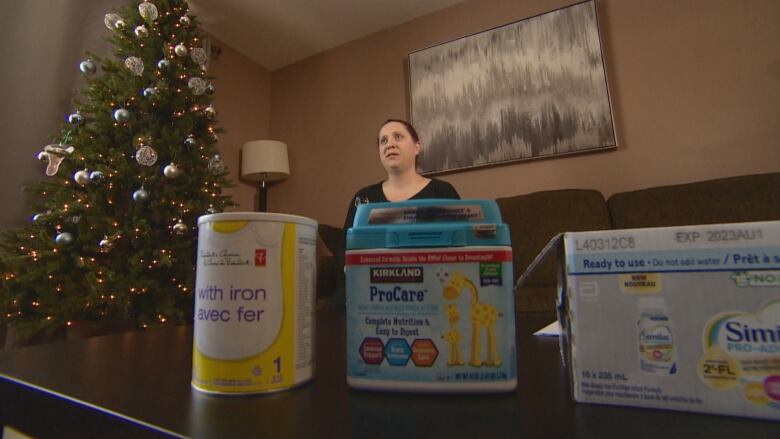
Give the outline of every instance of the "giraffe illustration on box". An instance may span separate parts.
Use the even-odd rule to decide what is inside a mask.
[[[487,333],[487,360],[483,363],[487,366],[492,366],[499,367],[501,363],[498,350],[494,327],[497,318],[502,315],[497,310],[495,306],[487,303],[481,303],[479,300],[478,291],[474,283],[459,272],[453,273],[449,282],[444,288],[443,295],[446,299],[451,300],[458,298],[463,288],[468,288],[471,295],[471,305],[470,316],[472,324],[471,354],[469,364],[478,367],[483,365],[481,354],[480,336],[482,328],[485,328]]]
[[[457,328],[457,324],[460,318],[460,313],[456,304],[452,303],[445,305],[444,309],[449,322],[449,329],[441,336],[449,346],[449,359],[447,364],[451,366],[464,364],[461,356],[460,347],[461,334]]]

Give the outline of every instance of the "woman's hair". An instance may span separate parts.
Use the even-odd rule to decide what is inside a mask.
[[[387,119],[380,127],[380,129],[389,123],[394,122],[402,124],[406,129],[411,136],[414,142],[419,142],[419,136],[415,128],[408,122],[404,120],[398,119]],[[377,144],[379,144],[379,140],[377,137]]]

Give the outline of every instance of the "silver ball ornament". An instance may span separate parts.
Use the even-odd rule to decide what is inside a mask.
[[[134,201],[139,203],[143,203],[149,200],[149,194],[143,187],[139,189],[135,191],[134,191],[132,196]]]
[[[68,116],[68,123],[75,126],[82,125],[85,121],[84,117],[78,111],[75,113],[73,113]]]
[[[179,44],[175,46],[174,51],[176,55],[180,57],[184,57],[188,55],[189,51],[187,47],[183,44]]]
[[[71,233],[67,232],[63,232],[58,234],[55,238],[55,242],[56,244],[61,246],[65,246],[69,245],[73,243],[75,238],[74,237]]]
[[[102,181],[105,177],[105,175],[100,171],[92,171],[89,175],[89,180],[93,182],[97,182]]]
[[[130,112],[124,108],[120,108],[120,109],[115,110],[113,114],[113,117],[117,122],[124,123],[128,122],[130,119]]]
[[[170,68],[171,66],[171,64],[169,60],[165,59],[160,59],[162,60],[158,61],[157,65],[160,70],[166,70]]]
[[[171,163],[164,167],[163,172],[164,176],[171,179],[174,179],[180,176],[182,172],[180,168],[175,164]]]
[[[42,224],[44,223],[46,219],[46,215],[42,213],[37,213],[39,214],[35,214],[32,218],[33,223],[36,224]]]
[[[191,21],[189,17],[185,15],[185,16],[180,17],[179,22],[182,26],[189,26],[191,23]]]
[[[97,68],[93,61],[88,59],[89,60],[82,61],[79,65],[79,69],[83,74],[88,75],[93,75],[96,71]]]
[[[191,150],[195,149],[197,145],[197,141],[193,135],[188,135],[186,139],[185,137],[184,143],[184,147],[185,146],[187,150]]]
[[[206,211],[207,214],[212,214],[217,213],[217,210],[213,207],[209,207]]]
[[[156,95],[157,93],[157,89],[154,87],[148,87],[143,90],[143,96],[149,98],[150,98]]]
[[[89,171],[85,169],[77,171],[78,172],[74,173],[73,178],[75,182],[82,186],[85,186],[90,181],[89,176]]]
[[[182,220],[179,220],[172,228],[174,233],[179,236],[184,235],[188,232],[189,228],[186,224],[184,224]]]
[[[144,25],[139,25],[141,26],[137,26],[134,30],[135,35],[139,38],[144,38],[148,36],[149,35],[149,31],[148,30]]]
[[[107,238],[109,237],[106,237],[100,241],[98,245],[101,253],[109,253],[111,249],[113,249],[114,245],[112,241]]]
[[[117,19],[115,23],[115,28],[117,29],[121,29],[125,27],[126,25],[126,23],[121,19]]]
[[[208,162],[208,169],[215,175],[222,173],[225,169],[224,164],[219,154],[215,154]]]
[[[203,109],[204,114],[207,118],[211,119],[215,117],[217,112],[216,112],[215,108],[211,105],[210,105]]]
[[[213,86],[214,85],[209,83],[206,87],[206,93],[211,95],[214,94],[215,90],[215,87]]]

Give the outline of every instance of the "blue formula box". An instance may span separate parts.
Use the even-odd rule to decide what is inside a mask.
[[[502,221],[497,204],[491,200],[411,200],[406,202],[365,204],[358,207],[353,227],[347,233],[346,270],[347,314],[347,381],[352,388],[408,392],[506,392],[516,389],[516,358],[512,258],[509,229]]]

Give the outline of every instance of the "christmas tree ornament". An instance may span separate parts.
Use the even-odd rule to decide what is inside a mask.
[[[46,171],[46,176],[54,176],[58,171],[60,165],[66,155],[72,154],[75,149],[72,145],[58,144],[51,144],[45,146],[43,150],[37,156],[39,160],[45,161],[48,163]]]
[[[171,164],[166,165],[163,170],[163,175],[168,178],[170,179],[174,179],[178,177],[182,174],[182,170],[174,163],[169,163]]]
[[[158,17],[158,10],[156,6],[152,3],[147,1],[142,2],[138,7],[139,15],[147,21],[155,21]]]
[[[82,61],[79,65],[79,70],[84,74],[89,76],[94,74],[95,73],[97,68],[93,61],[89,59]]]
[[[188,86],[192,91],[193,95],[201,95],[205,92],[207,84],[206,81],[199,77],[191,77],[188,82]]]
[[[188,227],[180,218],[176,224],[172,226],[173,232],[177,235],[181,236],[186,234],[187,233],[189,228]]]
[[[183,57],[187,56],[188,52],[189,52],[188,49],[185,45],[180,43],[180,44],[176,45],[174,49],[174,53],[179,57]]]
[[[191,134],[185,138],[184,143],[185,148],[189,151],[193,150],[197,147],[197,143],[195,137]]]
[[[204,48],[197,47],[192,49],[190,55],[191,59],[198,65],[205,65],[208,58],[208,56]]]
[[[135,56],[131,56],[126,58],[124,63],[127,69],[131,71],[134,75],[139,76],[143,73],[144,67],[143,60],[140,58]]]
[[[210,105],[205,108],[204,108],[203,112],[206,117],[210,119],[214,118],[216,116],[216,112],[215,108],[211,105]]]
[[[212,206],[210,206],[206,211],[207,214],[212,214],[217,213],[217,210]]]
[[[214,175],[222,173],[225,169],[224,164],[219,154],[215,154],[208,162],[208,168]]]
[[[162,59],[157,63],[158,69],[163,70],[167,70],[169,69],[171,65],[169,60],[165,59]]]
[[[81,125],[85,122],[85,118],[81,115],[79,111],[76,111],[76,112],[69,115],[68,118],[68,123],[72,125],[77,126]]]
[[[119,30],[125,27],[126,25],[125,21],[121,19],[118,19],[115,23],[115,27],[118,31]]]
[[[136,161],[140,164],[144,166],[152,166],[157,162],[158,156],[157,152],[151,147],[147,145],[142,145],[136,152],[135,157]]]
[[[93,183],[97,183],[101,181],[105,178],[105,175],[100,171],[92,171],[89,175],[89,180],[93,182]]]
[[[89,171],[86,169],[85,169],[77,171],[78,172],[74,173],[73,178],[75,182],[82,186],[85,186],[90,181],[89,178]]]
[[[147,28],[143,25],[139,25],[141,26],[137,26],[134,30],[135,35],[139,38],[145,38],[148,36],[149,32]]]
[[[114,245],[112,241],[107,237],[109,236],[105,236],[104,239],[100,240],[98,245],[100,253],[108,253],[113,249]]]
[[[130,119],[130,113],[127,109],[121,108],[119,108],[113,112],[113,117],[117,122],[124,123],[128,122]]]
[[[47,218],[45,214],[41,213],[36,213],[32,218],[33,223],[39,225],[44,224]]]
[[[143,90],[143,96],[149,98],[150,98],[156,95],[158,91],[155,87],[148,87]]]
[[[191,21],[189,17],[185,15],[181,17],[180,16],[179,23],[183,26],[189,26],[191,23]]]
[[[210,94],[210,95],[214,94],[215,90],[215,88],[213,85],[209,83],[206,88],[206,93]]]
[[[67,232],[63,232],[56,235],[55,239],[55,243],[58,245],[63,246],[67,246],[73,243],[74,241],[74,237],[71,233]]]
[[[143,203],[149,200],[149,194],[142,186],[141,188],[133,192],[132,197],[135,202],[139,203]]]
[[[70,217],[69,217],[68,221],[69,221],[74,224],[75,224],[79,223],[81,219],[81,215],[75,215]]]
[[[114,31],[117,27],[116,23],[122,18],[117,14],[113,13],[109,13],[104,15],[104,23],[108,29]]]

